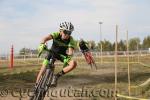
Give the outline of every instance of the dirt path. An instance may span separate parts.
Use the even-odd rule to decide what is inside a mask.
[[[105,90],[114,88],[114,66],[110,64],[111,65],[98,66],[99,69],[97,70],[93,70],[88,66],[79,66],[72,72],[64,76],[58,81],[58,85],[57,88],[53,89],[50,90],[48,96],[46,96],[45,100],[113,100],[113,98],[107,98],[103,97],[99,91],[94,91],[94,96],[98,96],[96,97],[89,97],[91,96],[90,91],[92,90],[96,90],[105,89]],[[118,72],[118,81],[121,82],[119,85],[120,90],[125,90],[127,86],[127,71],[126,66],[119,69]],[[139,69],[135,67],[133,70],[136,72],[131,73],[131,77],[132,81],[133,82],[140,79],[143,80],[144,80],[148,77],[150,77],[150,75],[147,70],[148,69],[144,69],[140,71],[139,70]],[[32,74],[32,72],[30,73],[25,73],[25,75],[29,75],[26,81],[26,77],[24,82],[24,79],[23,78],[23,82],[19,83],[19,82],[15,85],[24,84],[19,87],[26,87],[30,88],[33,87],[33,81],[32,77],[29,81],[29,77],[31,76],[34,78],[35,78],[35,74]],[[22,97],[24,98],[19,99],[19,97],[11,97],[13,96],[9,94],[7,97],[0,97],[0,100],[28,100],[27,94]],[[81,91],[85,90],[87,89],[89,93],[88,96],[84,95],[81,99]],[[10,81],[7,82],[12,82],[12,79],[13,79],[15,83],[16,81],[13,77]],[[76,95],[75,93],[71,91],[76,91],[77,89],[78,93]],[[19,78],[17,76],[16,74],[15,79]],[[60,90],[61,91],[63,91],[63,93],[61,92],[63,94],[60,94]],[[68,94],[68,93],[72,93],[73,94]],[[9,78],[10,77],[6,78],[9,79]],[[9,86],[11,86],[10,83]],[[65,94],[64,91],[65,91],[66,91]],[[32,83],[27,83],[30,82]],[[63,95],[63,98],[62,96]]]

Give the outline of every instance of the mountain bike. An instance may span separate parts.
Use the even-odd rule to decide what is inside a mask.
[[[34,89],[34,93],[33,94],[30,98],[30,100],[44,100],[44,98],[46,94],[47,90],[48,92],[49,87],[51,87],[51,83],[54,75],[54,64],[56,57],[55,59],[55,55],[59,55],[55,53],[51,50],[46,49],[48,50],[45,51],[52,53],[50,54],[52,55],[49,61],[49,65],[47,66],[46,67],[46,68],[40,78],[39,82],[35,85]],[[40,56],[42,52],[38,54],[40,55],[38,56]]]

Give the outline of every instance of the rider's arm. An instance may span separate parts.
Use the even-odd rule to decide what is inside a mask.
[[[44,44],[48,41],[52,39],[54,39],[58,37],[59,36],[59,32],[56,32],[49,34],[42,39],[41,43],[45,43]]]
[[[41,41],[41,43],[45,44],[46,42],[52,39],[52,35],[48,34],[48,35],[44,37]]]

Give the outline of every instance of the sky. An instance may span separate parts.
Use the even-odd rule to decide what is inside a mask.
[[[74,24],[75,30],[71,35],[77,40],[81,38],[88,40],[93,40],[97,42],[100,41],[100,26],[99,22],[103,22],[102,26],[101,24],[102,39],[110,40],[111,42],[115,41],[115,28],[117,24],[119,28],[119,39],[126,39],[126,31],[128,30],[129,34],[129,38],[138,37],[142,40],[146,36],[150,35],[150,0],[0,0],[0,54],[6,53],[10,52],[11,45],[14,45],[14,49],[16,53],[23,47],[36,49],[38,46],[42,38],[48,34],[59,31],[59,26],[60,22],[70,21]]]

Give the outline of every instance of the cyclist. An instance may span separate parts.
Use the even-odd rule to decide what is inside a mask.
[[[46,47],[45,43],[50,40],[54,40],[53,41],[52,45],[51,50],[57,54],[65,56],[63,57],[57,55],[56,58],[58,60],[62,61],[64,63],[64,67],[63,67],[62,71],[61,71],[54,75],[54,77],[53,77],[51,85],[53,86],[57,86],[57,82],[58,78],[74,69],[77,65],[76,61],[72,60],[71,59],[72,55],[73,56],[74,49],[76,46],[75,42],[72,36],[71,35],[72,31],[73,33],[74,28],[73,24],[70,22],[64,22],[60,23],[60,25],[59,32],[56,32],[49,34],[43,38],[38,49],[39,52],[43,51]],[[38,83],[39,80],[46,67],[47,66],[48,66],[50,58],[51,58],[51,55],[52,54],[48,53],[43,62],[43,64],[39,73],[37,77],[36,83]]]
[[[91,52],[90,51],[87,45],[89,44],[82,39],[80,39],[79,44],[79,48],[80,50],[83,54],[88,64],[91,66],[92,63],[94,63]],[[89,57],[90,57],[90,58],[89,59]]]

